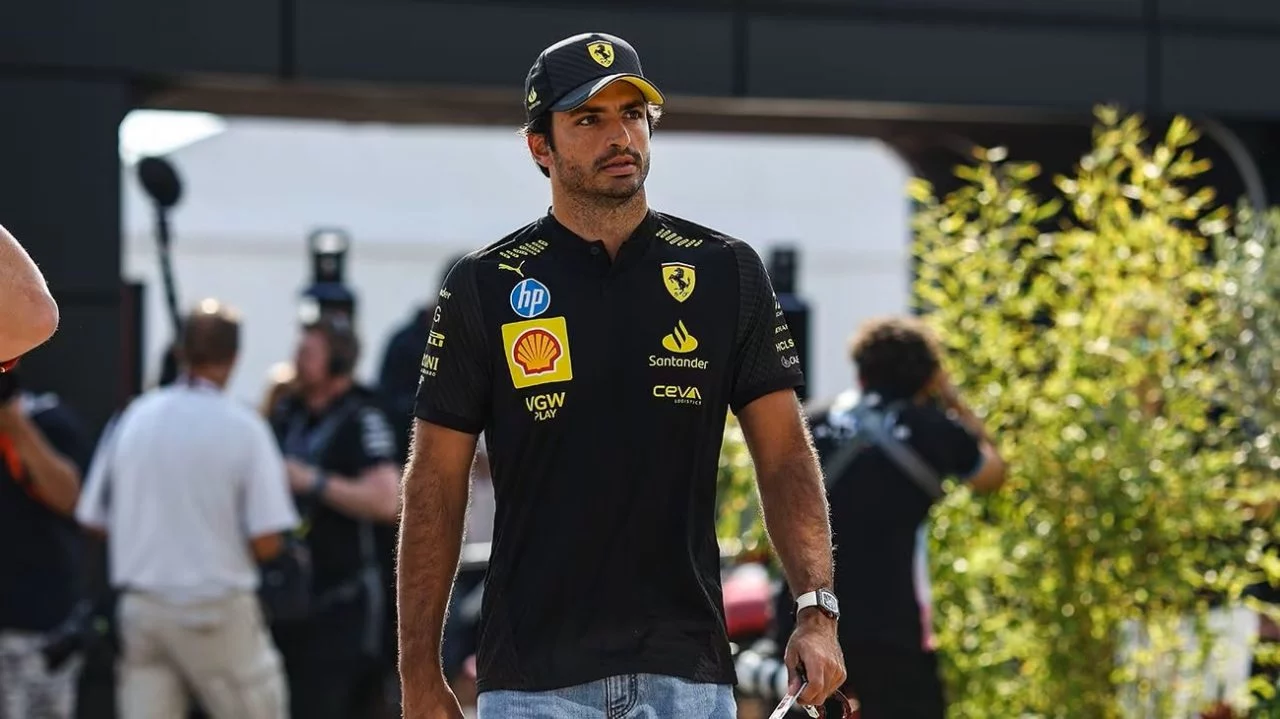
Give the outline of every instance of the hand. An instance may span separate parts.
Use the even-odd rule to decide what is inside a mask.
[[[443,678],[438,684],[433,682],[431,687],[418,691],[412,691],[407,687],[402,690],[402,719],[464,719],[465,716],[455,695]]]
[[[312,490],[318,479],[319,472],[317,468],[292,458],[288,458],[285,463],[290,487],[295,494],[304,494]]]
[[[805,690],[797,699],[800,704],[813,706],[821,704],[845,683],[846,673],[842,652],[838,644],[835,621],[814,608],[805,608],[799,616],[796,628],[788,642],[784,657],[789,676],[788,692],[793,693],[802,685],[797,665],[803,665],[808,684]]]

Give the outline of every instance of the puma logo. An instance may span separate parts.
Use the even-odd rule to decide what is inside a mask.
[[[508,270],[514,272],[523,278],[524,277],[522,269],[524,262],[523,260],[516,266],[511,266],[500,262],[498,266],[500,270]]]

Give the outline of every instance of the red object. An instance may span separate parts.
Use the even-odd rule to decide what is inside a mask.
[[[772,592],[767,572],[757,565],[744,565],[730,574],[723,583],[722,588],[727,630],[729,637],[757,636],[765,634],[769,628],[773,618]]]
[[[0,362],[0,373],[7,372],[11,370],[17,366],[21,358],[14,358],[8,361]]]

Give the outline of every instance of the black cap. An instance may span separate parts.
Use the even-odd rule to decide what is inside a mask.
[[[603,33],[584,33],[560,41],[542,51],[529,71],[525,86],[525,108],[528,122],[548,112],[564,112],[578,107],[614,81],[625,81],[637,87],[649,103],[662,104],[666,101],[656,86],[644,77],[638,54],[630,44],[621,38]]]

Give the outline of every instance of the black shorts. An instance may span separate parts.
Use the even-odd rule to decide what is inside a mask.
[[[945,719],[946,709],[943,687],[938,672],[937,654],[878,644],[860,643],[843,647],[848,677],[844,692],[861,705],[861,719]]]

